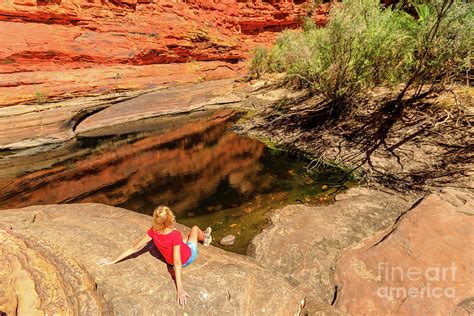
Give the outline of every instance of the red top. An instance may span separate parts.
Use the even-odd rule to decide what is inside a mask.
[[[173,246],[180,245],[181,259],[182,264],[185,264],[191,256],[191,250],[189,246],[183,242],[181,233],[176,230],[171,231],[171,232],[166,234],[162,234],[153,230],[153,228],[150,228],[147,233],[153,240],[154,243],[168,264],[174,265],[173,254]]]

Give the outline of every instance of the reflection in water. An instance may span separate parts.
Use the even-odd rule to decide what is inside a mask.
[[[299,199],[320,193],[320,186],[311,185],[314,181],[296,170],[302,170],[304,162],[292,162],[280,156],[275,156],[260,142],[227,131],[237,117],[234,111],[221,111],[210,115],[184,119],[161,119],[157,122],[142,123],[142,132],[137,132],[137,126],[129,127],[134,133],[127,133],[125,126],[120,135],[97,138],[87,138],[36,154],[19,156],[11,155],[0,159],[0,209],[15,208],[38,204],[93,202],[122,207],[150,215],[155,206],[162,204],[169,205],[183,222],[189,225],[198,223],[202,226],[215,224],[216,229],[228,214],[225,210],[231,209],[236,219],[243,220],[243,215],[251,213],[254,208],[260,210],[253,220],[258,221],[253,230],[248,228],[250,235],[239,241],[233,250],[243,253],[249,240],[264,223],[264,215],[274,201],[280,202],[288,198],[294,190],[302,194],[292,196]],[[214,213],[215,218],[209,217],[208,213]]]

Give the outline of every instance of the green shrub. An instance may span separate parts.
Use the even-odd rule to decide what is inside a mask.
[[[44,93],[40,91],[36,91],[35,94],[35,98],[38,105],[41,105],[45,103],[47,99],[47,97]]]
[[[465,2],[457,0],[438,0],[428,4],[422,3],[415,6],[416,11],[419,18],[408,31],[410,37],[414,43],[414,59],[415,67],[409,70],[410,72],[418,71],[420,79],[425,81],[436,80],[444,78],[450,78],[466,70],[471,68],[471,61],[473,40],[474,20],[474,6],[469,2]],[[444,12],[444,17],[441,21],[437,21],[437,15]]]
[[[259,78],[263,73],[268,71],[269,63],[268,59],[269,55],[268,51],[265,47],[259,46],[253,50],[253,57],[251,61],[249,69],[250,75],[251,76],[255,78]]]
[[[303,18],[302,29],[304,32],[308,32],[313,30],[317,28],[317,27],[314,21],[311,17],[306,16],[304,17]]]
[[[257,50],[251,65],[255,68],[258,63],[258,75],[266,71],[285,72],[287,81],[309,89],[314,93],[319,94],[328,101],[339,103],[349,103],[356,97],[363,95],[370,88],[381,85],[394,87],[401,84],[411,87],[441,81],[454,75],[470,66],[470,60],[472,43],[473,5],[459,0],[437,0],[424,4],[414,4],[418,17],[396,8],[383,8],[378,0],[347,0],[331,11],[328,26],[319,29],[306,20],[302,30],[282,32],[269,55]]]

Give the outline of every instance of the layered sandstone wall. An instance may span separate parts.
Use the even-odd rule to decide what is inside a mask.
[[[278,32],[286,28],[296,28],[301,22],[301,18],[308,14],[309,5],[306,1],[250,1],[228,0],[219,1],[205,0],[175,1],[145,0],[5,0],[0,3],[0,93],[0,106],[29,102],[34,103],[43,103],[47,100],[91,93],[102,93],[116,90],[145,89],[169,82],[158,79],[163,72],[171,72],[177,75],[176,82],[191,82],[209,79],[235,77],[245,71],[244,62],[250,51],[258,43],[269,43],[274,40]],[[153,64],[187,63],[188,67],[155,68]],[[316,10],[324,15],[326,11]]]

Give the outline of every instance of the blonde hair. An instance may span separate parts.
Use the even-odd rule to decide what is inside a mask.
[[[170,227],[172,227],[175,222],[175,217],[173,213],[169,207],[165,206],[159,206],[154,210],[153,215],[153,230],[156,231],[161,231],[165,228]]]

